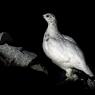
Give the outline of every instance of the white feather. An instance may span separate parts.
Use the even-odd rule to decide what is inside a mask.
[[[68,75],[68,74],[71,75],[70,74],[72,70],[72,68],[75,68],[81,70],[90,76],[93,76],[93,74],[90,69],[87,65],[85,61],[85,60],[84,56],[82,52],[77,45],[74,39],[70,37],[59,33],[59,31],[58,31],[54,16],[52,16],[52,14],[45,14],[44,17],[48,24],[48,27],[45,33],[43,40],[43,49],[46,55],[57,65],[61,68],[65,70],[67,74]],[[54,23],[53,21],[54,18]],[[46,16],[48,15],[48,17]],[[69,76],[66,76],[68,77],[69,77]]]

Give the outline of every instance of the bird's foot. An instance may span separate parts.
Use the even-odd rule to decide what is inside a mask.
[[[71,74],[73,75],[67,76],[66,80],[71,80],[75,81],[78,80],[78,76],[75,74]]]
[[[78,77],[75,73],[74,75],[73,69],[70,69],[70,68],[66,70],[66,78],[67,76],[66,80],[71,80],[75,81],[79,78]]]

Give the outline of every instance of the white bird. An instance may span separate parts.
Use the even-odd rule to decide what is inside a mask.
[[[73,68],[77,69],[82,71],[91,77],[93,77],[94,76],[92,72],[86,63],[85,60],[84,56],[81,50],[77,45],[77,44],[74,40],[74,39],[68,36],[61,34],[58,30],[55,16],[54,15],[50,13],[47,13],[43,15],[43,18],[47,21],[48,25],[48,26],[44,35],[43,42],[43,49],[45,53],[52,61],[54,63],[60,67],[62,69],[66,71],[66,75],[68,79],[74,79],[78,77],[76,75],[72,73]]]

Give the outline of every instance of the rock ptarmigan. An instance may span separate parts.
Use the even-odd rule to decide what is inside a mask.
[[[61,34],[58,30],[55,16],[54,15],[50,13],[47,13],[43,15],[43,18],[47,21],[48,25],[48,26],[44,35],[43,42],[43,49],[45,53],[52,61],[54,63],[62,69],[66,71],[66,75],[68,79],[73,79],[77,78],[76,75],[72,73],[73,68],[77,69],[82,71],[91,77],[93,77],[94,76],[90,69],[87,65],[85,61],[84,55],[83,54],[79,47],[78,48],[76,41],[75,43],[74,39],[68,36]]]

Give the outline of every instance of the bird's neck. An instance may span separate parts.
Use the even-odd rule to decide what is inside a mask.
[[[55,36],[56,34],[57,32],[58,34],[58,29],[56,24],[48,24],[47,32],[48,32],[50,36]]]

